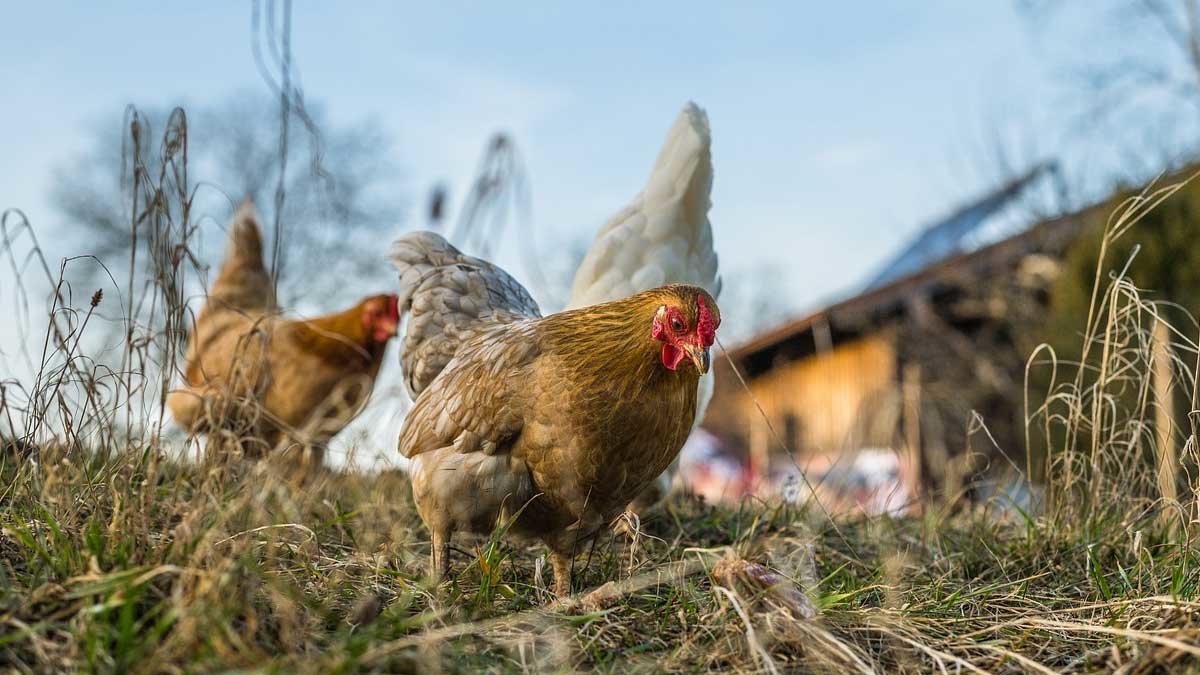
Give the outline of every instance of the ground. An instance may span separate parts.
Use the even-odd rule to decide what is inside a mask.
[[[500,537],[460,544],[453,558],[454,579],[437,587],[425,579],[429,545],[402,473],[363,475],[328,472],[290,482],[269,464],[227,462],[176,465],[147,448],[95,458],[44,448],[40,455],[9,453],[0,462],[0,666],[18,672],[156,672],[243,669],[283,672],[518,671],[965,672],[1194,672],[1200,665],[1200,561],[1184,525],[1146,509],[1108,507],[998,520],[982,506],[950,505],[905,518],[827,517],[816,508],[748,502],[736,509],[718,508],[681,494],[646,519],[633,544],[615,535],[578,556],[574,598],[560,602],[549,596],[539,548]],[[731,565],[759,564],[786,579],[780,587],[746,573],[727,573]],[[599,594],[584,595],[610,581],[618,582]]]

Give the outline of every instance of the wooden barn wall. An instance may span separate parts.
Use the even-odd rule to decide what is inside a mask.
[[[898,391],[896,358],[891,331],[883,331],[837,345],[822,354],[780,364],[747,383],[776,430],[797,454],[835,451],[849,448],[890,446],[894,443],[900,407]],[[717,387],[705,421],[705,427],[760,462],[766,451],[779,451],[755,405],[725,362],[717,373]]]

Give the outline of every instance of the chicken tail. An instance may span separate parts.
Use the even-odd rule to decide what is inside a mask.
[[[540,317],[538,306],[524,288],[502,269],[486,261],[463,254],[440,235],[425,230],[405,234],[393,242],[389,258],[400,273],[399,314],[408,316],[401,348],[401,362],[407,387],[414,398],[431,383],[453,356],[459,345],[484,325]]]
[[[709,218],[713,173],[710,130],[706,113],[694,103],[688,102],[670,129],[643,191],[603,226],[582,261],[574,279],[569,307],[581,307],[613,300],[669,283],[686,283],[701,286],[717,298],[721,285]]]
[[[210,300],[216,300],[228,307],[243,310],[265,311],[276,307],[274,285],[263,261],[263,246],[258,214],[252,202],[248,198],[239,207],[234,216],[230,229],[226,255],[209,295]]]
[[[233,222],[231,226],[227,254],[229,260],[235,259],[263,267],[263,249],[260,219],[256,208],[250,199],[246,199],[239,206],[234,215]]]
[[[649,202],[660,200],[667,202],[677,201],[683,211],[684,221],[693,226],[692,238],[702,237],[707,231],[707,243],[707,248],[712,249],[711,228],[708,224],[708,213],[711,207],[711,192],[713,180],[713,168],[711,156],[711,135],[707,113],[693,102],[688,102],[676,119],[657,158],[644,192],[645,199]]]

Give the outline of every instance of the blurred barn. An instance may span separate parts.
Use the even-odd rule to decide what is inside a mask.
[[[876,274],[860,293],[764,333],[732,349],[729,355],[747,381],[748,393],[723,357],[716,357],[717,389],[703,426],[756,477],[757,493],[793,489],[800,468],[834,500],[875,512],[900,510],[918,493],[960,494],[990,467],[1011,464],[1024,470],[1022,410],[1023,373],[1027,357],[1037,343],[1033,329],[1045,311],[1064,253],[1085,221],[1097,215],[1099,207],[1048,219],[1062,193],[1055,166],[1043,164],[926,228]]]

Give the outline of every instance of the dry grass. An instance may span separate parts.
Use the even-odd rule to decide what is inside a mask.
[[[645,522],[634,547],[614,536],[577,561],[576,587],[583,596],[557,603],[547,595],[538,551],[494,536],[453,554],[454,579],[437,588],[423,580],[429,547],[402,474],[322,473],[291,482],[270,463],[245,463],[233,447],[187,463],[171,459],[159,427],[162,391],[176,370],[186,290],[201,275],[189,266],[185,123],[180,113],[162,146],[171,170],[152,175],[132,166],[133,234],[153,240],[151,260],[130,260],[129,271],[149,269],[148,284],[79,300],[58,289],[32,383],[1,382],[0,433],[18,439],[0,454],[0,666],[18,672],[147,672],[245,669],[293,672],[497,671],[994,672],[1187,672],[1200,668],[1200,580],[1194,478],[1176,471],[1179,501],[1161,497],[1164,473],[1144,458],[1156,456],[1150,379],[1162,354],[1171,353],[1175,389],[1197,406],[1195,326],[1172,331],[1173,351],[1165,352],[1151,340],[1156,309],[1119,275],[1097,288],[1082,364],[1056,363],[1043,349],[1029,367],[1057,369],[1054,389],[1027,406],[1028,433],[1049,438],[1046,508],[1004,520],[985,507],[938,509],[909,518],[827,518],[805,507],[749,502],[738,509],[712,508],[681,495]],[[86,333],[110,302],[124,334],[115,359],[91,346]],[[1172,430],[1182,467],[1196,465],[1196,429],[1188,423]],[[1117,215],[1107,237],[1129,236],[1139,210],[1154,205],[1157,192]],[[28,258],[16,253],[20,228],[8,219],[3,240],[18,279]],[[768,586],[771,571],[787,579],[783,587]]]
[[[1194,547],[1145,518],[1090,522],[1086,528],[1045,518],[999,523],[979,511],[899,520],[842,521],[839,533],[799,510],[782,506],[721,510],[681,497],[651,521],[633,556],[622,540],[600,541],[576,584],[581,591],[615,579],[630,579],[607,601],[548,604],[535,549],[484,540],[454,556],[455,579],[438,589],[423,581],[428,546],[401,473],[368,476],[327,473],[297,484],[284,481],[268,464],[174,464],[141,447],[103,461],[43,447],[41,462],[5,461],[0,576],[0,659],[22,672],[63,670],[146,671],[266,667],[290,671],[391,671],[438,666],[449,670],[694,669],[913,672],[946,669],[1088,671],[1128,666],[1198,665],[1200,566]],[[706,573],[726,557],[758,561],[782,573],[808,592],[820,614],[815,620],[751,584],[720,585]]]

